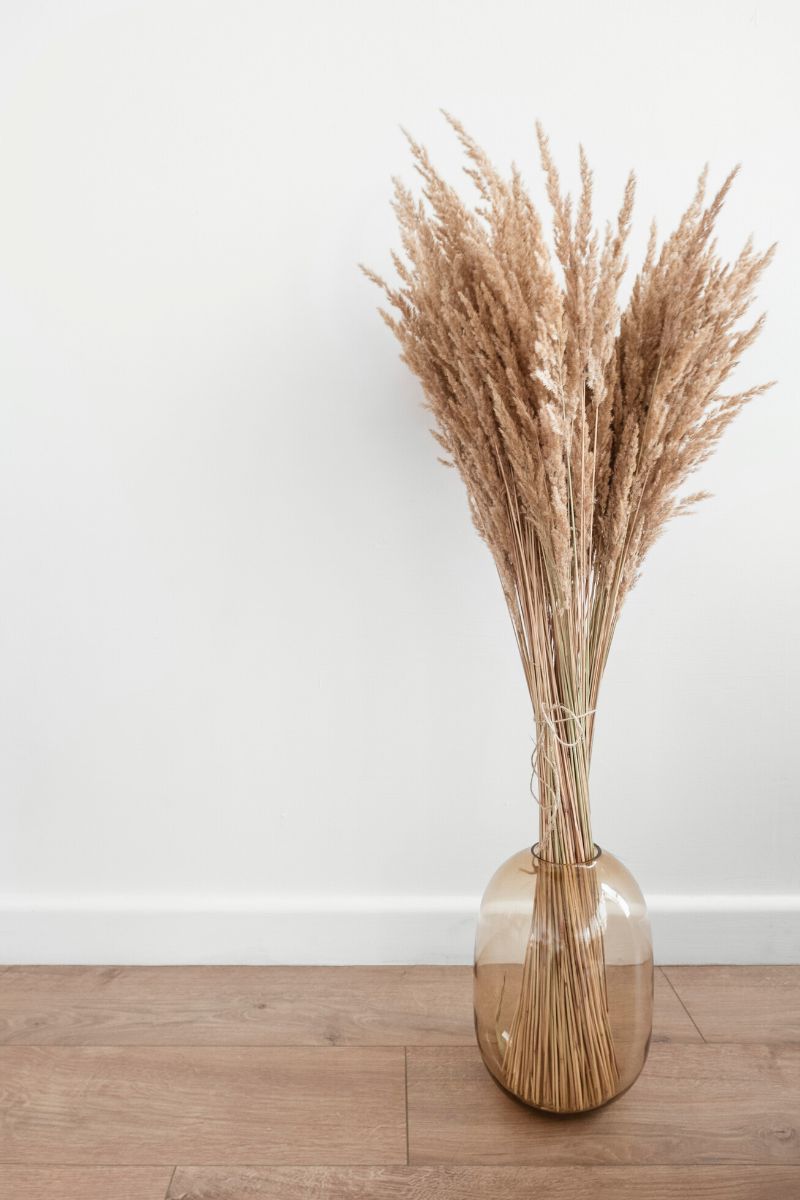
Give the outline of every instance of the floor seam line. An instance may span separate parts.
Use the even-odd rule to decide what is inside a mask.
[[[404,1084],[405,1106],[405,1127],[406,1149],[406,1166],[410,1166],[410,1151],[409,1146],[410,1142],[409,1125],[408,1080],[408,1048],[404,1045]]]
[[[621,1170],[644,1171],[652,1169],[691,1169],[698,1172],[743,1168],[755,1171],[791,1171],[800,1175],[800,1162],[760,1162],[753,1160],[742,1162],[728,1159],[723,1161],[705,1162],[694,1160],[657,1160],[646,1163],[628,1162],[623,1164],[603,1162],[585,1162],[569,1164],[571,1169],[582,1172],[609,1172]],[[223,1161],[214,1163],[184,1164],[196,1171],[238,1169],[276,1171],[344,1171],[412,1167],[401,1162],[307,1163],[279,1163],[267,1161],[250,1161],[246,1163]],[[19,1161],[0,1161],[0,1170],[10,1167],[46,1171],[52,1168],[80,1171],[105,1170],[151,1171],[168,1168],[168,1164],[72,1162],[62,1163]],[[414,1170],[427,1167],[462,1167],[477,1171],[502,1170],[507,1171],[560,1169],[564,1164],[511,1163],[497,1162],[467,1162],[455,1159],[436,1159],[426,1163],[413,1163]],[[171,1179],[178,1170],[175,1166]]]
[[[664,968],[658,968],[666,980],[671,990],[678,1000],[689,1019],[701,1038],[703,1044],[708,1044],[707,1040],[695,1020],[679,993],[675,987],[667,972]]]

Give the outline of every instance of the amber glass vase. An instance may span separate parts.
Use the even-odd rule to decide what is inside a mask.
[[[492,877],[481,903],[475,950],[474,1006],[477,1040],[486,1066],[502,1087],[530,1106],[555,1113],[576,1113],[596,1108],[616,1098],[634,1083],[646,1060],[651,1034],[653,991],[652,945],[645,902],[637,883],[619,860],[598,848],[592,862],[565,865],[542,860],[535,847],[515,854]]]

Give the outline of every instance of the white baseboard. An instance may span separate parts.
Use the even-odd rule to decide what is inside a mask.
[[[0,963],[165,964],[463,964],[471,961],[478,897],[360,897],[330,898],[317,896],[213,900],[194,898],[95,897],[78,903],[72,898],[0,897]],[[648,899],[657,962],[677,964],[704,963],[800,963],[800,894],[792,895],[653,895]]]

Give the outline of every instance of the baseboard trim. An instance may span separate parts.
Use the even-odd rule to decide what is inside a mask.
[[[461,896],[427,897],[298,897],[222,898],[95,897],[86,898],[0,897],[0,963],[165,964],[463,964],[471,961],[478,897]],[[782,895],[651,895],[648,900],[657,963],[800,963],[800,894]]]

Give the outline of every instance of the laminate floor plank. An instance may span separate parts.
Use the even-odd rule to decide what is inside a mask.
[[[256,1168],[211,1167],[178,1167],[169,1190],[168,1200],[531,1200],[540,1196],[544,1200],[796,1200],[800,1193],[800,1167],[595,1167],[507,1167]]]
[[[643,1074],[632,1089],[615,1103],[593,1113],[564,1119],[537,1113],[504,1094],[485,1070],[476,1050],[457,1048],[413,1048],[408,1051],[409,1162],[413,1164],[508,1165],[758,1165],[800,1165],[800,1045],[719,1045],[670,1043],[653,1046]]]
[[[0,980],[0,1043],[22,1045],[363,1045],[470,1044],[474,1041],[470,967],[58,967],[13,967]]]
[[[164,1200],[172,1173],[170,1168],[63,1167],[0,1166],[0,1196],[7,1200]]]
[[[359,1164],[405,1163],[406,1159],[405,1062],[401,1048],[83,1047],[0,1047],[0,1163],[170,1165],[178,1163]]]
[[[777,966],[680,966],[664,968],[665,973],[707,1041],[711,1042],[730,1041],[747,1043],[786,1042],[800,1042],[800,965]]]
[[[472,974],[470,967],[231,967],[11,967],[0,979],[0,1044],[13,1045],[473,1045]],[[700,1041],[700,1036],[666,978],[655,970],[654,1041]]]

